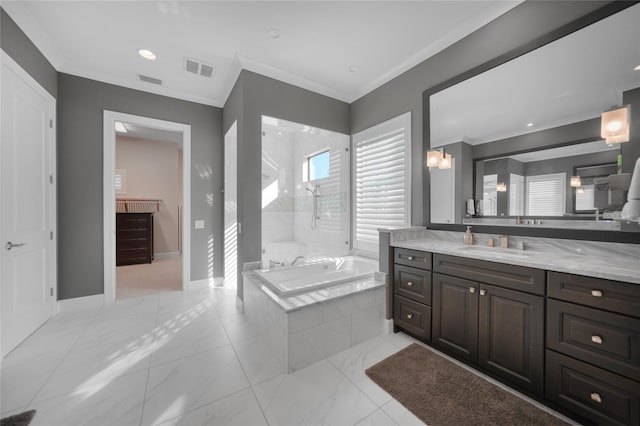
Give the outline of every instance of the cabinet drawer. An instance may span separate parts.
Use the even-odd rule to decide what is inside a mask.
[[[597,424],[619,424],[636,425],[640,423],[640,383],[636,382],[547,349],[546,390],[546,397],[556,403]]]
[[[433,271],[481,282],[539,295],[544,295],[545,291],[545,271],[538,269],[506,264],[439,254],[433,254]]]
[[[601,311],[590,308],[552,300],[548,300],[547,307],[547,346],[552,349],[588,362],[595,364],[604,368],[640,381],[640,320],[621,315]]]
[[[413,267],[417,268],[430,270],[432,267],[432,257],[431,253],[408,249],[402,248],[394,248],[394,263]]]
[[[548,295],[554,298],[633,316],[640,317],[640,285],[607,280],[597,278],[554,272],[548,272]]]
[[[401,327],[419,337],[431,340],[431,307],[424,305],[397,295],[394,298],[394,321],[395,325]]]
[[[423,304],[431,305],[431,295],[432,291],[431,272],[416,268],[399,265],[394,265],[394,289],[395,293]]]

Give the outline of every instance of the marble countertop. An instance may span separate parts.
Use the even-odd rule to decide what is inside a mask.
[[[507,249],[498,247],[488,247],[484,245],[475,245],[469,246],[463,245],[462,241],[458,242],[427,238],[392,242],[391,246],[489,261],[581,275],[640,284],[640,258],[634,254],[626,255],[617,252],[610,255],[596,255],[589,253],[577,253],[573,251],[547,251]]]

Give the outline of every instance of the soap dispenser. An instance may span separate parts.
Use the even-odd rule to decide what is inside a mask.
[[[473,245],[474,243],[474,237],[471,231],[471,226],[467,226],[467,229],[464,236],[464,244],[467,245]]]

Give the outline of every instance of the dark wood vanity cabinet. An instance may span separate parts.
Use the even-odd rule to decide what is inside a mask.
[[[540,296],[434,272],[433,277],[433,328],[432,337],[434,345],[449,353],[478,365],[515,385],[539,395],[543,395],[544,359],[544,298]],[[448,256],[434,254],[434,269],[439,270],[438,265],[447,265],[446,272],[455,273],[451,265],[464,260]],[[483,262],[493,268],[499,273],[500,267],[491,262]],[[473,274],[468,265],[462,274],[469,276]]]
[[[153,259],[153,213],[116,213],[116,266],[146,263],[151,263]]]
[[[431,260],[431,253],[399,248],[394,248],[394,278],[393,282],[394,290],[394,326],[400,327],[414,336],[429,341],[431,337],[431,307],[432,293]]]
[[[600,424],[622,424],[635,425],[640,424],[640,285],[549,271],[547,311],[547,335],[546,398],[593,422]]]

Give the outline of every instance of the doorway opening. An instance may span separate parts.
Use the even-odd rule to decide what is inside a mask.
[[[189,233],[190,205],[190,126],[178,123],[127,114],[104,111],[104,187],[105,301],[110,302],[119,299],[148,295],[160,292],[182,290],[190,283],[190,237]]]

